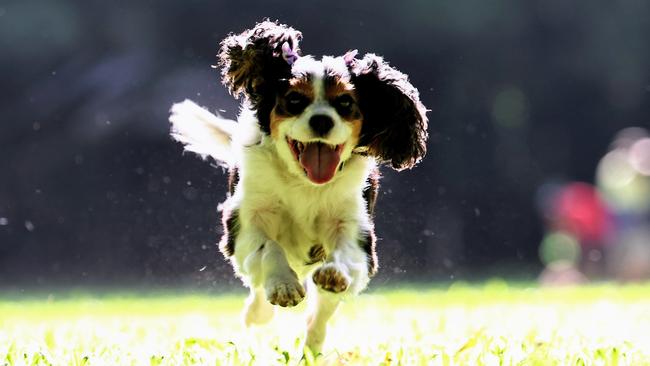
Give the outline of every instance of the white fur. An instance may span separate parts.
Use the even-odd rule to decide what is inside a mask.
[[[193,152],[205,158],[210,155],[217,161],[225,164],[231,166],[235,163],[232,152],[231,142],[237,128],[236,122],[215,115],[189,100],[182,101],[184,102],[174,104],[171,109],[171,114],[169,119],[172,125],[171,136],[178,141],[185,145],[185,150]]]
[[[239,167],[240,180],[233,195],[224,202],[225,209],[238,209],[240,226],[235,242],[234,255],[231,259],[236,272],[251,290],[244,312],[244,320],[247,325],[265,323],[272,318],[274,310],[269,302],[291,307],[302,301],[305,295],[303,284],[307,284],[312,299],[308,324],[306,344],[314,353],[321,350],[326,331],[326,323],[344,297],[361,292],[368,283],[368,257],[358,243],[363,233],[372,229],[362,194],[370,171],[376,166],[372,158],[351,154],[354,146],[350,129],[330,107],[320,100],[297,119],[283,122],[276,138],[260,134],[253,112],[244,109],[239,119],[239,130],[256,129],[253,139],[243,139],[237,134],[233,124],[213,115],[189,101],[174,105],[171,118],[174,138],[186,144],[186,149],[204,155],[209,155],[225,164]],[[318,186],[307,179],[292,154],[285,139],[292,132],[291,138],[297,138],[299,126],[307,124],[310,115],[325,111],[334,118],[337,132],[317,140],[335,144],[346,143],[341,157],[345,164],[328,183]],[[311,276],[319,269],[328,269],[347,281],[347,289],[339,293],[324,291],[312,283]],[[327,255],[323,262],[310,264],[309,249],[316,244],[322,245]],[[300,135],[299,141],[306,141],[314,138]]]
[[[369,283],[367,255],[358,244],[362,232],[368,231],[370,224],[362,194],[368,174],[374,163],[370,158],[354,155],[347,161],[344,169],[338,172],[332,181],[322,186],[317,186],[304,179],[300,179],[288,169],[270,138],[265,137],[259,145],[243,148],[240,182],[233,196],[227,200],[226,205],[239,209],[240,229],[236,242],[233,263],[238,273],[251,289],[250,301],[244,315],[250,325],[255,320],[268,321],[270,317],[256,315],[269,313],[267,304],[257,298],[263,294],[270,300],[278,301],[290,306],[299,303],[304,296],[302,284],[310,280],[312,273],[321,266],[333,266],[350,280],[349,288],[342,293],[336,294],[320,290],[310,293],[318,299],[313,302],[311,320],[308,327],[307,345],[315,351],[319,351],[324,340],[326,323],[341,299],[346,295],[359,293]],[[310,248],[316,244],[322,244],[328,254],[325,262],[308,265]]]

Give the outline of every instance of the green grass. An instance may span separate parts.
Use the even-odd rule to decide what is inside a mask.
[[[545,289],[491,282],[482,286],[454,285],[448,288],[384,289],[365,294],[344,304],[332,320],[324,353],[318,363],[340,365],[650,365],[650,285],[600,285],[587,287]],[[0,295],[0,365],[248,365],[299,364],[305,306],[301,304],[297,309],[280,311],[270,326],[245,330],[238,319],[243,297],[233,294],[218,296],[164,293],[143,295],[110,293],[101,295],[47,296],[22,296]]]

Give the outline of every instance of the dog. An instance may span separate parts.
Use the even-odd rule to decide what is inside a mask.
[[[300,51],[301,32],[282,24],[266,20],[239,34],[231,34],[221,42],[218,60],[223,83],[235,98],[243,97],[241,111],[237,122],[213,114],[188,100],[172,106],[170,119],[172,137],[185,145],[185,150],[213,159],[229,170],[229,194],[221,206],[224,232],[218,247],[250,291],[243,314],[245,325],[266,324],[273,316],[276,306],[291,307],[301,303],[308,292],[311,300],[305,344],[314,354],[321,351],[326,336],[326,324],[343,299],[361,292],[378,269],[373,219],[379,179],[378,165],[385,164],[399,171],[413,167],[426,153],[428,119],[417,89],[408,81],[408,77],[373,53],[358,59],[356,49],[338,57],[324,56],[318,59]]]

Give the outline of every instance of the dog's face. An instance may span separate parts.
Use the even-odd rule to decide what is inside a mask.
[[[319,60],[311,56],[300,56],[299,43],[302,35],[292,28],[266,21],[241,34],[228,37],[222,43],[220,58],[224,82],[235,95],[244,94],[249,108],[255,110],[261,130],[270,136],[280,157],[286,162],[289,171],[316,185],[325,184],[333,180],[354,152],[367,154],[382,162],[386,162],[398,170],[411,167],[420,160],[426,150],[427,125],[426,110],[419,100],[418,92],[408,81],[407,76],[391,67],[380,57],[370,53],[362,59],[356,59],[356,50],[336,58],[327,56]]]
[[[291,78],[283,81],[277,90],[274,106],[270,114],[270,134],[282,159],[286,162],[290,170],[316,184],[324,184],[332,180],[351,155],[359,140],[363,119],[354,86],[351,82],[351,76],[342,57],[324,57],[319,62],[311,57],[301,57],[292,65]]]

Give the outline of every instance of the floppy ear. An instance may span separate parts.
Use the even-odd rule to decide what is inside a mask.
[[[345,55],[344,58],[352,75],[352,79],[358,98],[359,107],[363,116],[363,122],[358,146],[367,148],[368,154],[375,157],[380,162],[389,163],[395,170],[401,170],[413,167],[426,154],[427,126],[428,122],[424,105],[420,102],[418,90],[409,81],[406,75],[388,65],[381,57],[374,54],[367,54],[360,60],[355,58],[355,50]]]
[[[255,109],[264,96],[276,86],[279,80],[290,76],[291,66],[299,54],[299,42],[302,37],[301,33],[290,27],[267,20],[259,23],[253,28],[236,35],[232,34],[222,41],[219,56],[219,64],[222,68],[222,82],[236,98],[243,92]]]

